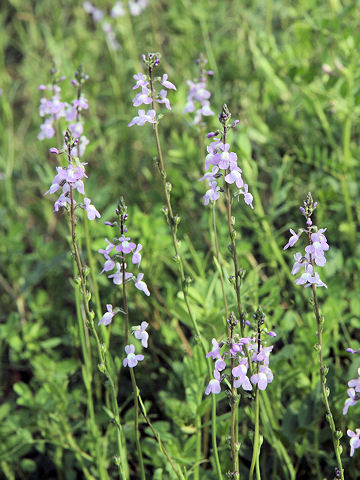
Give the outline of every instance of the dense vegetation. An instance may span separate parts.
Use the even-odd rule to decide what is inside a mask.
[[[87,162],[86,192],[102,217],[89,223],[79,210],[77,237],[83,262],[90,266],[89,289],[93,291],[97,283],[101,302],[92,302],[96,326],[108,304],[122,306],[122,290],[102,274],[104,239],[112,235],[104,221],[115,221],[120,195],[129,207],[127,224],[132,240],[143,245],[141,269],[151,293],[149,297],[129,286],[127,295],[131,326],[149,322],[149,345],[144,360],[134,370],[146,411],[169,454],[186,478],[217,479],[210,422],[211,396],[203,395],[209,380],[201,340],[210,352],[212,338],[225,339],[225,316],[219,271],[223,273],[229,310],[236,314],[236,295],[228,278],[233,272],[224,194],[217,202],[217,226],[221,264],[215,261],[211,206],[205,206],[202,198],[207,188],[203,181],[206,133],[219,129],[218,116],[225,103],[239,123],[227,136],[253,197],[253,210],[241,200],[233,202],[238,261],[245,274],[241,285],[243,306],[250,320],[261,304],[267,328],[276,332],[270,366],[275,378],[260,398],[260,471],[263,479],[332,479],[337,465],[321,395],[315,319],[311,291],[295,284],[291,271],[294,251],[282,251],[289,238],[288,230],[306,226],[299,210],[309,190],[318,203],[313,222],[325,231],[330,247],[320,275],[329,288],[317,288],[321,313],[324,317],[323,347],[331,407],[337,429],[342,431],[344,478],[358,479],[360,451],[351,456],[346,430],[360,428],[358,404],[342,415],[348,381],[357,377],[360,356],[347,353],[345,348],[359,349],[360,309],[359,282],[360,256],[359,136],[360,88],[360,2],[303,0],[291,2],[277,1],[153,0],[136,16],[126,8],[123,16],[110,17],[112,2],[104,0],[97,5],[108,17],[97,22],[82,4],[74,1],[7,0],[0,9],[0,88],[1,141],[0,156],[0,305],[1,400],[0,405],[0,473],[7,479],[32,479],[119,478],[113,458],[117,454],[116,429],[109,408],[110,401],[93,336],[88,337],[91,354],[85,369],[80,332],[84,315],[67,217],[53,211],[53,198],[43,195],[51,184],[59,160],[48,148],[63,146],[57,138],[40,140],[39,85],[52,83],[51,69],[67,77],[61,83],[62,98],[71,104],[77,93],[71,81],[80,64],[89,78],[81,88],[90,108],[82,112],[85,134],[90,142],[81,161]],[[174,212],[182,218],[177,233],[186,274],[193,281],[185,288],[203,340],[194,331],[180,285],[170,231],[161,211],[165,203],[159,171],[153,126],[127,126],[138,110],[132,106],[134,74],[145,70],[140,56],[147,52],[161,52],[159,75],[167,74],[178,90],[169,92],[172,108],[158,124]],[[96,327],[111,352],[117,385],[117,396],[131,479],[141,479],[134,430],[134,404],[129,369],[124,367],[124,315],[119,313],[108,327]],[[202,117],[206,125],[192,124],[194,114],[184,113],[188,92],[188,81],[200,77],[195,61],[201,53],[208,59],[210,104],[215,116]],[[143,416],[139,415],[139,427],[146,478],[163,479],[177,478]],[[241,478],[248,478],[253,449],[255,409],[252,395],[242,392],[239,407],[239,470]],[[223,475],[232,470],[230,401],[225,386],[217,397],[217,442]],[[89,390],[84,383],[88,372],[97,430],[89,420]]]

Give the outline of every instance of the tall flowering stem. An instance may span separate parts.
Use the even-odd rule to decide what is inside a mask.
[[[157,103],[164,104],[168,110],[171,108],[167,95],[167,91],[163,89],[158,95],[155,88],[155,81],[160,81],[161,85],[166,88],[172,90],[176,90],[175,86],[167,80],[168,76],[165,73],[161,79],[154,77],[154,69],[160,64],[160,54],[156,53],[150,53],[143,56],[143,60],[147,67],[148,73],[148,79],[141,72],[133,77],[138,81],[133,89],[141,87],[143,91],[135,96],[133,102],[134,106],[138,106],[143,103],[151,105],[152,109],[147,112],[143,110],[138,111],[139,115],[135,117],[129,124],[130,127],[135,124],[140,126],[147,122],[152,123],[153,125],[158,156],[158,166],[162,182],[166,204],[163,210],[170,229],[175,253],[174,258],[177,264],[180,278],[181,288],[188,313],[190,319],[205,356],[206,353],[206,347],[202,338],[198,324],[190,306],[187,289],[188,285],[188,280],[185,276],[184,265],[183,260],[179,252],[179,242],[177,238],[177,229],[180,222],[180,216],[174,215],[171,200],[171,183],[168,182],[160,140],[158,125],[159,119],[157,115]],[[218,480],[222,480],[222,476],[217,446],[216,433],[216,400],[212,395],[212,441],[214,457]],[[211,367],[209,362],[207,362],[209,376],[211,376]]]
[[[146,479],[140,440],[139,421],[139,411],[140,407],[145,420],[148,424],[159,444],[161,450],[164,454],[169,462],[171,467],[179,480],[183,480],[183,474],[178,471],[166,450],[146,413],[145,407],[141,398],[140,391],[137,385],[134,370],[138,363],[144,360],[144,355],[140,354],[135,354],[135,346],[129,342],[130,324],[126,285],[129,282],[133,281],[136,288],[141,291],[147,296],[151,295],[146,284],[143,280],[144,273],[140,273],[136,276],[128,270],[128,266],[125,260],[127,255],[131,255],[131,263],[139,268],[142,257],[141,252],[143,247],[139,242],[138,246],[127,237],[128,231],[125,225],[128,218],[127,207],[121,196],[116,212],[119,221],[111,222],[106,222],[106,224],[112,227],[119,227],[121,236],[110,241],[106,238],[105,240],[107,244],[105,249],[100,249],[98,252],[104,255],[105,259],[104,267],[101,273],[113,271],[116,266],[116,272],[107,276],[112,280],[114,284],[121,287],[123,295],[123,308],[119,309],[117,306],[114,310],[111,304],[107,304],[107,311],[100,320],[98,325],[103,324],[107,326],[111,323],[114,316],[119,312],[125,315],[125,351],[127,355],[123,361],[123,367],[129,367],[133,393],[135,416],[134,424],[135,428],[135,436],[140,466],[140,472],[142,480]],[[148,322],[142,322],[141,325],[131,327],[131,332],[137,340],[140,340],[142,347],[147,348],[149,335],[146,330],[148,326]]]
[[[241,300],[241,281],[242,271],[239,270],[235,238],[234,221],[232,214],[232,196],[230,192],[230,185],[235,183],[238,189],[235,196],[244,195],[244,202],[252,207],[253,196],[248,192],[248,185],[244,183],[241,175],[242,171],[237,164],[237,155],[230,151],[230,145],[226,142],[228,132],[237,125],[238,121],[232,122],[229,108],[224,104],[219,117],[221,129],[208,134],[208,138],[220,137],[207,146],[208,154],[205,160],[205,171],[212,165],[212,172],[206,172],[203,178],[208,180],[210,188],[203,197],[206,206],[212,200],[213,206],[213,221],[215,235],[216,233],[215,214],[214,204],[220,197],[221,192],[225,192],[228,229],[231,242],[229,248],[231,252],[234,268],[234,274],[231,278],[236,295],[238,317],[240,321],[241,336],[244,337],[245,317]],[[232,373],[230,377],[231,389],[231,406],[232,416],[231,441],[233,464],[233,474],[234,478],[239,478],[238,437],[238,418],[237,411],[239,399],[234,383],[234,377]],[[233,332],[234,322],[231,314],[228,321],[228,337],[230,333],[230,343],[233,343]],[[228,312],[227,303],[224,288],[222,283],[225,311]],[[249,353],[245,344],[244,349],[248,358],[248,366],[252,369]],[[231,355],[231,373],[234,368],[234,356]],[[219,258],[216,234],[215,242],[218,262]],[[218,185],[221,178],[223,183]]]
[[[314,266],[323,267],[326,262],[324,252],[330,249],[324,234],[327,229],[318,229],[313,223],[311,218],[313,213],[317,206],[317,202],[314,202],[310,192],[299,211],[306,217],[306,229],[300,229],[297,233],[291,229],[292,235],[284,248],[293,247],[303,233],[307,236],[307,244],[304,256],[299,252],[294,255],[295,263],[292,270],[292,274],[296,274],[304,267],[304,272],[295,282],[296,284],[311,287],[313,299],[314,311],[317,324],[317,336],[318,342],[315,346],[315,349],[318,353],[320,372],[320,376],[322,395],[326,413],[326,418],[329,424],[332,435],[332,439],[334,451],[337,462],[337,478],[344,480],[344,472],[341,459],[342,447],[340,443],[342,432],[337,430],[335,424],[328,398],[331,390],[326,385],[328,369],[324,363],[323,354],[323,340],[322,335],[324,322],[324,318],[320,313],[319,304],[317,294],[317,287],[328,287],[320,278],[319,274],[314,270]]]
[[[133,368],[129,368],[130,372],[133,393],[134,407],[134,423],[135,437],[141,476],[141,480],[146,480],[142,451],[140,442],[139,421],[139,413],[138,390],[136,382],[134,370]],[[122,273],[123,271],[122,280],[123,304],[123,309],[125,317],[125,344],[129,345],[129,314],[126,291],[126,276],[124,272],[126,267],[125,260],[125,254],[123,248],[121,255]],[[121,198],[117,211],[119,219],[121,238],[126,233],[125,222],[127,218],[127,212],[126,214],[127,207]]]
[[[112,413],[117,430],[117,437],[118,455],[115,459],[119,471],[119,475],[122,480],[129,480],[129,472],[125,441],[120,419],[115,383],[108,368],[105,352],[106,348],[100,340],[94,324],[95,313],[91,310],[90,305],[91,295],[87,288],[86,276],[88,273],[87,269],[83,265],[77,241],[76,232],[76,222],[75,209],[79,207],[85,210],[89,219],[94,221],[95,217],[100,217],[99,213],[88,198],[84,198],[84,203],[76,204],[74,197],[75,190],[80,194],[85,195],[84,184],[82,179],[86,177],[84,163],[80,163],[79,159],[73,155],[76,150],[77,140],[72,135],[68,128],[65,135],[65,151],[59,151],[55,148],[51,148],[50,152],[58,155],[63,153],[67,154],[68,164],[67,168],[57,167],[57,174],[54,179],[50,188],[46,193],[54,193],[61,188],[62,192],[54,205],[54,211],[59,211],[60,208],[64,208],[70,213],[70,218],[71,238],[75,261],[79,275],[76,282],[79,286],[85,313],[86,322],[81,330],[87,337],[87,329],[89,329],[96,342],[99,360],[98,368],[107,378],[112,400]],[[86,388],[92,378],[92,372],[87,371]],[[106,478],[106,472],[102,472],[100,464],[99,472],[101,478]],[[90,350],[83,353],[90,358]],[[96,431],[96,439],[101,434]],[[93,428],[95,433],[96,424]]]

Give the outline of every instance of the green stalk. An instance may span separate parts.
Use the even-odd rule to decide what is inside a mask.
[[[257,480],[258,480],[262,477],[259,477],[260,472],[258,467],[259,465],[259,454],[260,450],[259,437],[259,421],[260,407],[259,409],[260,399],[259,389],[256,385],[255,400],[255,429],[254,436],[253,451],[252,460],[249,473],[249,480],[253,480],[254,469],[256,465],[256,476]]]
[[[139,424],[139,407],[137,395],[138,389],[133,368],[130,368],[130,373],[132,385],[133,392],[134,406],[135,411],[134,414],[135,436],[138,455],[140,466],[141,480],[146,480],[144,465],[141,447],[140,441]]]
[[[154,125],[154,130],[158,155],[158,166],[160,171],[167,208],[166,217],[170,228],[175,254],[175,258],[178,268],[180,278],[181,288],[189,316],[205,357],[206,357],[207,351],[203,340],[195,317],[192,312],[188,298],[186,280],[184,270],[184,265],[183,260],[179,253],[177,234],[177,227],[180,220],[178,216],[174,217],[170,196],[171,185],[167,181],[167,176],[164,163],[160,141],[157,121]],[[212,440],[215,463],[218,479],[221,480],[222,476],[216,439],[216,400],[214,394],[211,394],[212,410]],[[155,93],[153,83],[152,72],[152,68],[149,66],[149,74],[152,102],[152,109],[156,111]],[[212,371],[209,359],[207,359],[208,374],[211,379]]]
[[[129,367],[131,379],[133,393],[134,407],[134,429],[136,444],[141,476],[141,480],[146,480],[143,458],[142,451],[140,443],[139,422],[138,388],[137,388],[135,376],[133,368]],[[129,315],[126,291],[125,270],[125,255],[122,251],[121,257],[122,269],[122,280],[123,302],[123,309],[125,313],[125,344],[128,345],[129,343]],[[124,216],[122,213],[120,216],[120,231],[121,235],[124,235]]]
[[[326,413],[326,418],[329,424],[332,436],[333,447],[337,462],[337,466],[340,471],[340,475],[341,480],[344,480],[344,470],[342,466],[341,453],[342,448],[340,444],[341,432],[336,430],[335,424],[328,399],[330,392],[329,388],[326,385],[326,375],[329,369],[324,365],[322,349],[323,344],[322,341],[322,335],[324,319],[319,312],[319,307],[316,289],[316,285],[312,284],[312,289],[314,304],[314,310],[317,323],[317,331],[318,343],[317,348],[319,360],[322,395]]]
[[[337,431],[328,399],[331,390],[326,385],[326,377],[328,370],[324,363],[322,350],[323,346],[322,335],[324,321],[324,317],[320,315],[319,306],[316,289],[316,284],[311,285],[313,295],[314,309],[317,325],[317,332],[318,344],[315,346],[318,353],[320,372],[320,376],[322,395],[326,413],[326,418],[329,424],[330,429],[332,433],[332,439],[334,451],[337,462],[337,466],[340,471],[340,476],[341,480],[344,480],[344,471],[342,466],[341,453],[342,448],[340,444],[340,439],[342,435],[341,431]],[[307,229],[308,245],[312,245],[311,234],[311,228],[309,225]],[[314,266],[313,256],[310,254],[309,263]]]
[[[147,414],[144,403],[143,402],[138,389],[137,393],[139,402],[141,408],[141,412],[144,418],[151,430],[161,449],[168,461],[178,480],[185,480],[185,478],[181,471],[180,467],[178,471],[173,462],[171,458],[165,448],[160,438],[160,436],[153,426]]]

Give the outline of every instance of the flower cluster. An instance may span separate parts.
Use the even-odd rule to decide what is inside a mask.
[[[309,193],[303,207],[300,207],[300,212],[305,216],[307,228],[305,229],[301,228],[297,233],[294,230],[290,229],[291,236],[287,244],[285,245],[284,250],[295,245],[303,233],[307,233],[308,244],[305,248],[305,256],[299,252],[295,253],[294,257],[295,261],[291,273],[295,275],[304,269],[301,276],[294,281],[298,285],[304,285],[304,287],[309,287],[313,285],[320,287],[328,287],[325,283],[321,281],[318,273],[314,271],[314,265],[322,267],[326,264],[326,259],[324,254],[329,248],[325,234],[326,228],[318,229],[312,222],[311,217],[313,212],[317,206],[317,202],[313,202],[311,194]]]
[[[210,107],[210,91],[206,89],[207,76],[214,74],[211,70],[206,71],[205,67],[207,60],[201,55],[196,61],[197,64],[200,70],[200,79],[193,81],[188,80],[187,82],[189,89],[186,106],[185,105],[184,113],[191,113],[195,112],[195,117],[192,123],[197,124],[201,123],[202,119],[202,116],[210,116],[214,114]]]
[[[110,49],[116,51],[117,51],[121,48],[120,44],[117,40],[113,25],[111,24],[117,19],[126,16],[126,10],[122,1],[117,1],[112,8],[109,15],[104,11],[95,6],[90,1],[84,1],[83,6],[84,10],[91,16],[94,22],[100,25],[104,33]],[[148,6],[148,0],[128,0],[128,8],[131,15],[136,16],[140,15],[142,11]]]
[[[133,344],[125,345],[125,350],[127,357],[123,361],[123,366],[127,366],[131,368],[135,367],[139,361],[144,360],[144,356],[140,354],[135,355],[135,348]],[[143,321],[139,326],[132,327],[132,332],[135,338],[141,341],[141,343],[144,348],[148,348],[148,339],[149,335],[146,330],[148,326],[147,322]]]
[[[134,117],[128,125],[130,127],[134,125],[143,126],[146,122],[155,124],[158,121],[154,107],[154,102],[165,105],[168,110],[171,110],[170,100],[167,97],[168,90],[177,90],[174,84],[168,80],[168,76],[165,72],[162,77],[153,77],[153,69],[159,65],[160,61],[160,54],[156,53],[148,53],[147,56],[143,55],[142,57],[144,62],[148,68],[149,74],[138,73],[134,75],[135,83],[133,90],[141,89],[140,93],[137,93],[133,100],[133,106],[138,107],[141,105],[152,105],[153,108],[147,111],[142,109],[138,110],[138,115]],[[161,88],[160,92],[156,92],[155,83],[159,83],[163,88]]]
[[[348,383],[349,388],[347,391],[348,397],[345,402],[343,410],[343,415],[347,415],[349,407],[357,404],[360,399],[360,368],[358,368],[358,378],[350,380]],[[351,450],[349,455],[353,457],[355,449],[360,448],[360,429],[356,429],[356,433],[349,429],[348,428],[347,433],[350,438],[350,446]],[[346,351],[352,354],[356,354],[360,352],[360,349],[356,350],[347,347]]]
[[[136,366],[138,362],[144,360],[144,356],[140,354],[136,355],[135,352],[135,347],[133,344],[125,345],[125,350],[127,357],[123,361],[123,366],[127,366],[132,368]],[[148,339],[149,335],[146,330],[148,326],[148,322],[142,322],[141,325],[136,326],[132,328],[132,332],[135,338],[141,341],[141,343],[144,348],[148,348]],[[102,325],[108,326],[111,322],[114,316],[121,310],[118,308],[113,309],[113,306],[110,304],[106,304],[107,311],[102,317],[98,323],[98,326]]]
[[[40,127],[40,132],[38,136],[39,141],[48,138],[54,138],[56,131],[56,125],[62,117],[67,123],[67,127],[70,131],[73,137],[80,140],[76,147],[80,152],[80,156],[84,155],[85,148],[89,141],[85,136],[81,136],[84,130],[80,117],[82,111],[88,109],[88,102],[86,98],[81,95],[81,89],[83,84],[89,77],[83,73],[80,67],[75,73],[75,78],[71,80],[72,85],[76,87],[78,92],[77,98],[70,104],[61,100],[61,88],[59,83],[66,79],[64,76],[56,79],[56,70],[52,68],[51,73],[53,77],[53,81],[51,85],[40,85],[39,90],[43,92],[50,92],[49,98],[45,96],[40,99],[40,104],[39,111],[40,117],[44,119],[43,123]]]
[[[146,284],[143,280],[144,274],[140,273],[136,275],[128,271],[127,270],[126,255],[131,255],[131,263],[135,266],[140,267],[142,245],[132,242],[129,236],[125,236],[127,229],[124,224],[129,216],[125,213],[119,213],[120,219],[120,225],[117,221],[112,223],[108,222],[106,224],[112,227],[120,226],[120,228],[121,236],[114,238],[110,241],[106,238],[105,240],[107,244],[105,248],[97,251],[104,256],[105,261],[102,273],[106,272],[107,274],[115,269],[115,272],[108,275],[115,285],[123,285],[123,280],[126,282],[133,281],[136,288],[144,292],[148,297],[150,293]],[[124,204],[121,204],[122,208],[124,208]],[[121,210],[118,208],[117,213]]]
[[[214,202],[220,197],[220,193],[225,189],[217,183],[221,177],[227,184],[231,184],[235,183],[238,190],[234,196],[244,195],[244,202],[252,208],[253,196],[249,191],[248,186],[242,179],[242,171],[237,163],[237,157],[236,153],[230,151],[230,146],[226,141],[226,135],[228,130],[235,127],[240,122],[236,121],[230,125],[231,114],[225,104],[219,118],[220,122],[223,126],[223,131],[211,132],[206,137],[211,138],[220,136],[219,140],[212,141],[207,148],[208,153],[205,159],[205,170],[207,170],[212,166],[211,172],[207,172],[200,180],[207,179],[209,188],[203,197],[205,205],[208,205],[210,200]]]
[[[261,390],[265,390],[268,384],[272,382],[273,378],[273,374],[269,366],[269,359],[273,346],[265,347],[260,338],[263,331],[259,326],[257,334],[253,337],[242,337],[232,334],[226,341],[219,344],[215,338],[212,339],[213,348],[205,357],[215,359],[214,378],[209,383],[205,391],[206,396],[211,393],[218,394],[221,390],[221,382],[227,376],[224,372],[227,366],[226,361],[228,358],[233,366],[236,361],[237,365],[232,367],[231,372],[231,376],[233,379],[233,386],[250,392],[255,384]],[[248,373],[249,367],[249,357],[251,362],[250,372],[253,372],[249,379]],[[259,325],[264,323],[264,315],[262,314]],[[265,332],[272,337],[277,335],[273,332]],[[253,317],[257,318],[258,312]],[[230,316],[228,323],[232,321]],[[236,321],[231,324],[236,325]]]
[[[350,406],[354,406],[360,399],[360,367],[358,370],[358,377],[357,379],[353,379],[348,382],[348,386],[350,387],[347,391],[347,393],[349,397],[345,402],[345,404],[343,410],[343,414],[346,415]]]
[[[59,155],[66,153],[67,163],[66,167],[56,167],[57,173],[54,178],[50,187],[44,194],[45,195],[61,191],[60,195],[54,204],[54,211],[57,212],[61,208],[72,204],[76,208],[83,208],[87,213],[89,220],[94,220],[96,217],[100,219],[100,214],[92,203],[89,198],[85,197],[84,178],[88,178],[85,172],[85,167],[86,163],[80,162],[79,158],[72,153],[78,143],[78,139],[74,139],[69,129],[68,129],[65,135],[65,142],[67,151],[62,150],[60,151],[54,147],[50,148],[50,152]],[[73,195],[75,191],[84,196],[83,202],[77,205]]]

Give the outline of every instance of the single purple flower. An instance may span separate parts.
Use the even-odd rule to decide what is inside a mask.
[[[135,74],[133,77],[136,81],[136,83],[132,90],[134,90],[140,87],[145,88],[143,87],[147,88],[149,84],[147,80],[145,75],[141,73],[137,73],[139,74]]]
[[[129,366],[127,367],[133,368],[139,363],[137,362],[144,360],[144,356],[140,354],[135,355],[135,349],[134,345],[130,344],[125,346],[125,351],[127,355],[127,356],[123,361],[123,365],[124,367]]]
[[[168,76],[166,73],[164,73],[162,79],[160,83],[166,88],[169,89],[176,90],[176,86],[174,84],[167,80]]]
[[[219,372],[224,370],[226,368],[226,364],[223,358],[221,357],[217,359],[215,363],[215,370],[219,371]]]
[[[295,231],[291,229],[290,228],[290,233],[291,231],[292,235],[289,240],[287,244],[285,245],[283,249],[285,250],[290,247],[294,246],[297,241],[298,241],[299,237],[299,235],[295,233]]]
[[[150,293],[146,284],[142,279],[144,275],[143,273],[139,273],[137,277],[135,283],[135,287],[145,293],[145,295],[149,296],[150,294]]]
[[[132,259],[132,263],[138,266],[139,268],[141,260],[141,256],[140,252],[142,249],[142,245],[140,244],[138,244],[134,253],[133,254]]]
[[[89,220],[93,220],[96,218],[94,217],[100,218],[101,216],[99,212],[97,210],[94,205],[91,205],[91,200],[88,198],[84,198],[84,207],[82,207],[86,210],[87,214]]]
[[[360,349],[356,350],[355,350],[351,348],[347,348],[346,350],[348,353],[355,354],[360,352]]]
[[[102,324],[103,324],[106,326],[107,326],[111,323],[112,319],[115,314],[115,312],[113,312],[113,308],[111,304],[107,304],[106,307],[107,307],[107,311],[102,317],[98,323],[98,326]]]
[[[247,376],[247,372],[248,368],[246,364],[240,362],[238,366],[233,368],[232,370],[232,374],[235,378],[234,385],[235,388],[239,388],[241,387],[245,390],[249,391],[252,390],[252,386],[248,377]]]
[[[149,111],[145,113],[145,110],[138,110],[139,115],[134,117],[128,125],[128,127],[130,127],[134,125],[142,126],[143,125],[147,122],[155,124],[157,122],[156,118],[156,114],[155,110],[149,110]]]
[[[221,392],[220,379],[220,373],[216,370],[215,369],[213,373],[215,378],[211,380],[210,381],[205,391],[205,394],[208,395],[211,393],[215,394],[219,394]]]
[[[356,449],[360,447],[360,437],[359,439],[360,433],[360,429],[356,429],[356,433],[349,429],[347,430],[347,434],[350,438],[350,445],[351,449],[350,454],[351,458],[354,454],[355,450]]]
[[[131,252],[136,248],[136,244],[133,242],[129,242],[130,238],[131,237],[125,237],[123,236],[119,238],[119,242],[121,242],[115,247],[115,251],[117,252],[121,252],[125,254],[127,254]]]
[[[144,348],[148,348],[148,339],[149,335],[146,331],[146,327],[147,328],[149,324],[147,322],[143,321],[140,326],[132,327],[133,333],[136,339],[141,340],[141,343]]]
[[[259,389],[261,390],[265,390],[267,386],[267,384],[272,382],[273,378],[273,374],[271,370],[267,366],[263,365],[259,367],[259,373],[257,374],[252,375],[251,379],[250,379],[252,384],[257,384]]]
[[[206,358],[212,357],[214,360],[220,358],[220,346],[216,340],[214,337],[212,340],[213,349],[206,355]]]
[[[109,275],[108,278],[112,278],[113,279],[113,283],[117,285],[121,285],[123,281],[123,272],[121,271],[121,267],[120,263],[117,262],[116,265],[117,268],[116,273]],[[125,282],[126,282],[130,281],[133,276],[133,274],[128,272],[125,272]]]

